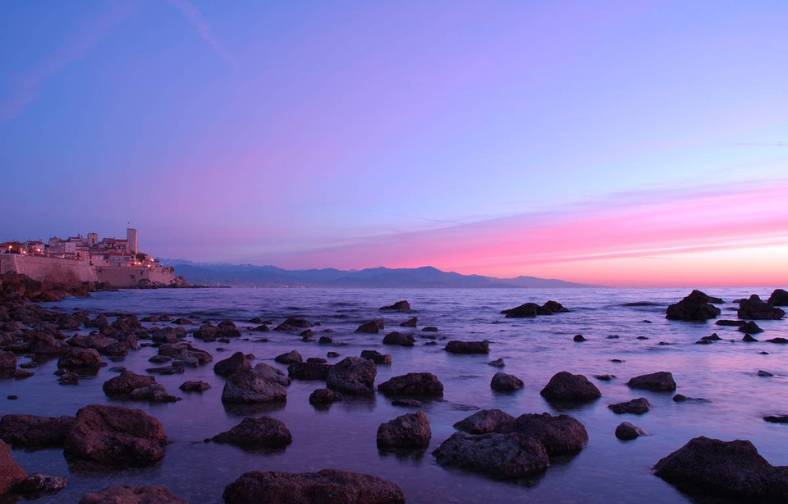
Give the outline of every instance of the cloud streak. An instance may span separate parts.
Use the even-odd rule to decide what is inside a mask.
[[[232,68],[236,67],[235,59],[224,47],[216,37],[206,18],[198,8],[188,0],[168,0],[170,4],[179,10],[179,11],[196,32],[199,37],[203,40],[219,59]]]

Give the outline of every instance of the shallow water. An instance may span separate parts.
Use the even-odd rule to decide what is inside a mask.
[[[79,407],[93,403],[112,403],[144,409],[161,420],[171,442],[162,464],[153,468],[97,474],[71,473],[60,449],[14,452],[15,459],[29,471],[68,476],[70,485],[62,492],[37,502],[76,502],[83,493],[113,484],[163,484],[191,503],[220,503],[224,487],[248,470],[312,471],[332,467],[374,474],[400,484],[410,503],[603,502],[691,502],[683,495],[651,473],[652,464],[696,436],[751,440],[765,458],[775,465],[788,465],[788,426],[763,422],[764,414],[788,413],[788,346],[765,343],[741,343],[741,333],[730,327],[666,321],[664,307],[687,294],[687,289],[235,289],[140,290],[102,293],[50,305],[64,310],[85,309],[92,313],[120,311],[142,315],[166,313],[216,321],[231,317],[239,326],[253,327],[245,321],[256,315],[278,323],[290,314],[304,317],[333,330],[334,344],[303,343],[298,335],[273,332],[243,335],[271,339],[266,343],[236,340],[229,344],[195,342],[214,355],[214,363],[236,351],[254,354],[260,360],[285,370],[271,359],[280,353],[296,348],[305,358],[335,351],[343,356],[356,356],[365,348],[393,354],[392,367],[379,366],[376,383],[407,372],[428,371],[436,374],[445,386],[445,400],[424,406],[432,427],[431,448],[419,456],[400,457],[378,453],[375,440],[378,424],[412,410],[392,406],[385,397],[336,403],[327,411],[316,411],[307,401],[308,394],[324,382],[293,381],[286,405],[258,411],[285,421],[293,435],[293,444],[279,454],[252,453],[230,446],[201,441],[237,424],[244,415],[226,411],[220,400],[223,380],[213,374],[212,364],[174,376],[157,376],[157,381],[184,400],[162,405],[108,400],[102,392],[101,383],[116,374],[107,369],[117,364],[142,374],[157,350],[145,347],[75,387],[57,385],[54,360],[35,370],[35,376],[23,381],[0,380],[1,414],[73,415]],[[530,412],[558,412],[538,394],[553,374],[562,370],[585,374],[598,385],[604,397],[590,405],[565,411],[585,423],[591,441],[579,455],[550,469],[530,486],[495,481],[466,472],[438,467],[430,452],[453,432],[452,424],[470,414],[474,408],[499,408],[515,415]],[[415,348],[383,347],[382,336],[410,316],[419,316],[419,326],[438,325],[440,338],[491,340],[489,356],[461,356],[444,353],[442,344],[427,347],[419,329]],[[632,376],[659,370],[672,371],[682,395],[707,398],[709,403],[673,403],[672,395],[630,390],[624,383]],[[528,319],[505,319],[498,311],[529,301],[542,302],[555,298],[573,311],[569,313]],[[377,336],[352,333],[360,321],[382,316],[377,307],[407,298],[415,311],[409,314],[385,313],[386,331]],[[497,370],[486,363],[503,356],[507,371],[523,379],[526,388],[510,396],[492,392],[488,382]],[[649,399],[653,410],[642,416],[612,414],[606,405],[641,396]],[[631,421],[650,434],[625,444],[612,435],[621,421]],[[788,320],[757,322],[765,331],[756,338],[788,337]],[[707,289],[708,293],[730,300],[756,293],[767,296],[771,289]],[[177,387],[185,380],[207,380],[213,387],[203,394],[182,394]],[[695,340],[715,332],[727,340],[710,345],[694,345]],[[590,375],[609,373],[619,377],[611,382],[597,382]],[[658,306],[624,307],[623,302],[654,301]],[[735,305],[727,303],[720,318],[735,318]],[[756,376],[759,368],[775,374],[770,379]],[[584,334],[588,342],[573,343],[572,335]],[[21,396],[17,401],[5,400],[8,393]]]

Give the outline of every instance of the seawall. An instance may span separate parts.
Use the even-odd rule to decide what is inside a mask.
[[[0,273],[13,272],[23,274],[34,280],[71,285],[78,285],[86,282],[94,283],[98,280],[95,269],[88,262],[57,258],[34,256],[27,256],[11,254],[0,254]]]

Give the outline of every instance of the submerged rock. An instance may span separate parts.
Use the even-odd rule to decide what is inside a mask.
[[[647,399],[640,397],[642,398],[633,399],[629,401],[610,405],[607,407],[616,414],[623,414],[627,413],[632,414],[643,414],[649,411],[651,406]]]
[[[75,418],[70,416],[48,417],[49,416],[17,415],[9,414],[0,418],[0,439],[16,448],[33,449],[51,447],[62,447],[65,441],[66,435],[74,424]]]
[[[328,405],[338,401],[342,401],[342,396],[337,392],[333,390],[327,388],[315,389],[310,395],[309,400],[310,404],[318,406]]]
[[[287,365],[292,364],[299,363],[303,362],[303,358],[299,352],[295,350],[290,351],[276,356],[274,360],[279,363]]]
[[[206,382],[202,381],[187,381],[180,385],[179,389],[185,392],[193,392],[200,393],[205,391],[211,388],[210,384]]]
[[[584,376],[579,374],[572,374],[566,371],[562,371],[554,375],[540,393],[547,401],[562,403],[583,403],[592,401],[601,397],[601,393],[597,387]]]
[[[666,318],[670,320],[691,321],[704,321],[715,318],[721,313],[720,309],[713,305],[716,303],[723,303],[721,299],[712,297],[698,290],[693,290],[690,294],[677,303],[669,305],[666,311]]]
[[[628,422],[623,422],[618,425],[615,431],[615,435],[618,439],[626,441],[635,439],[640,436],[645,435],[644,431],[638,427]]]
[[[245,418],[237,425],[228,431],[218,434],[211,439],[215,442],[232,444],[243,448],[260,449],[281,449],[292,443],[292,436],[286,425],[279,420],[269,417],[264,416],[257,418]]]
[[[493,377],[490,384],[492,390],[505,393],[508,392],[513,392],[523,388],[524,384],[522,380],[513,375],[501,372],[497,372]]]
[[[222,394],[222,402],[232,404],[272,403],[277,402],[284,402],[287,398],[287,391],[284,386],[276,382],[261,375],[253,370],[246,369],[237,372],[227,378]]]
[[[108,487],[98,492],[91,492],[83,496],[78,504],[187,504],[186,502],[175,495],[166,487],[159,485],[138,486],[120,485]]]
[[[414,336],[410,334],[397,332],[396,331],[387,334],[383,340],[383,344],[388,345],[395,345],[407,347],[411,347],[415,345],[415,340]]]
[[[363,350],[360,355],[362,358],[370,360],[376,364],[383,365],[391,365],[392,361],[392,357],[391,354],[382,354],[374,350]]]
[[[381,307],[380,310],[383,311],[389,311],[408,312],[411,310],[411,306],[407,300],[401,300],[396,302],[391,305]]]
[[[357,333],[378,334],[377,333],[384,328],[384,323],[383,319],[376,319],[369,321],[365,322],[358,326],[358,328],[354,331]]]
[[[788,424],[788,415],[769,415],[762,418],[767,422],[771,423]]]
[[[484,474],[496,479],[517,479],[543,473],[550,464],[549,459],[544,447],[539,441],[519,433],[496,433],[473,435],[458,431],[442,443],[433,453],[439,465],[457,467],[467,470]]]
[[[505,363],[503,359],[504,358],[499,358],[489,362],[488,361],[488,365],[499,368],[501,368],[505,367]]]
[[[778,320],[783,318],[785,314],[783,310],[763,301],[758,295],[753,294],[747,299],[740,301],[737,314],[740,319],[755,320]]]
[[[627,384],[630,388],[647,390],[661,392],[672,392],[676,390],[676,384],[671,373],[662,371],[653,373],[637,376],[630,379]]]
[[[408,319],[407,320],[400,323],[400,327],[406,327],[413,328],[417,327],[417,323],[418,321],[417,317],[412,317]]]
[[[377,372],[376,366],[370,361],[364,358],[358,357],[347,357],[336,364],[329,369],[326,381],[328,388],[339,391],[340,393],[348,395],[369,396],[374,395],[374,382]]]
[[[436,376],[430,373],[423,372],[421,373],[410,373],[394,377],[383,383],[378,386],[378,390],[386,396],[403,396],[433,398],[438,398],[443,396],[443,385]]]
[[[380,425],[377,432],[377,445],[379,449],[385,450],[427,449],[431,436],[431,431],[429,421],[427,416],[424,412],[420,411],[416,413],[401,415],[390,421]]]
[[[313,325],[312,323],[304,319],[294,317],[290,317],[280,324],[275,328],[276,331],[285,332],[290,332],[298,330],[310,329]]]
[[[542,444],[550,457],[573,455],[581,451],[588,444],[588,434],[583,424],[572,416],[566,415],[560,415],[554,416],[547,413],[540,414],[523,414],[515,420],[514,430],[537,440]]]
[[[447,343],[445,350],[450,353],[459,354],[489,354],[489,341],[485,340],[481,341],[464,341],[452,340]]]
[[[514,430],[515,422],[515,418],[499,409],[489,409],[478,411],[458,422],[454,424],[454,428],[472,434],[482,434],[494,432],[510,432]]]

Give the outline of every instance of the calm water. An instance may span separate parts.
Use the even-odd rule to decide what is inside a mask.
[[[224,409],[220,400],[223,380],[213,375],[212,365],[157,379],[184,400],[168,405],[125,404],[144,409],[161,420],[171,441],[164,462],[156,468],[100,474],[70,473],[61,450],[15,451],[15,457],[28,470],[69,476],[67,490],[38,502],[76,502],[85,492],[119,482],[135,484],[163,483],[190,503],[220,503],[223,487],[248,470],[309,471],[332,467],[374,474],[400,484],[411,503],[470,502],[634,502],[691,502],[650,472],[650,467],[660,458],[699,434],[728,440],[749,439],[772,464],[788,465],[788,426],[763,422],[763,414],[788,413],[788,348],[784,345],[722,341],[711,345],[694,345],[694,341],[715,331],[726,340],[743,336],[734,328],[666,321],[664,307],[687,294],[688,290],[580,289],[530,290],[508,289],[449,290],[435,289],[208,289],[101,292],[87,299],[72,299],[53,305],[63,310],[120,311],[143,315],[164,313],[214,321],[231,317],[239,326],[252,327],[245,321],[256,315],[277,323],[290,314],[302,316],[333,330],[334,344],[303,343],[297,335],[272,332],[264,334],[271,342],[195,343],[214,354],[214,362],[240,350],[283,369],[271,359],[278,354],[296,348],[304,357],[325,356],[328,351],[357,356],[364,348],[393,354],[392,367],[379,366],[376,383],[406,372],[427,371],[436,374],[445,385],[445,400],[425,406],[432,428],[431,448],[420,456],[403,458],[379,453],[375,441],[378,424],[411,410],[393,407],[382,395],[373,400],[339,402],[326,411],[316,411],[306,399],[322,382],[293,381],[286,405],[263,412],[287,423],[295,442],[278,454],[249,453],[228,445],[206,444],[201,441],[235,425],[243,418]],[[562,370],[589,375],[610,373],[619,377],[610,383],[596,382],[604,397],[591,405],[567,411],[585,424],[591,437],[587,448],[569,462],[553,466],[534,486],[524,487],[438,466],[430,452],[453,432],[452,424],[470,414],[473,408],[499,408],[514,415],[545,411],[557,413],[538,393],[552,375]],[[54,362],[50,362],[25,381],[0,381],[1,412],[69,416],[85,404],[109,402],[101,390],[102,382],[115,375],[105,367],[95,379],[83,379],[78,387],[58,386]],[[490,356],[453,356],[419,338],[414,348],[383,347],[381,335],[353,335],[357,323],[380,315],[377,307],[407,298],[414,309],[414,314],[385,314],[387,332],[411,315],[419,316],[419,326],[436,325],[442,339],[490,339]],[[628,390],[624,383],[632,376],[659,370],[673,371],[680,394],[711,399],[710,404],[674,403],[670,395]],[[521,320],[504,319],[498,311],[529,301],[542,302],[555,298],[573,311],[565,314]],[[506,359],[505,371],[522,377],[526,388],[512,395],[496,395],[488,386],[496,370],[486,362],[499,357]],[[652,411],[642,416],[614,415],[606,405],[644,395],[652,404]],[[612,434],[617,424],[626,419],[651,434],[628,443],[619,442]],[[142,374],[156,349],[146,347],[129,355],[121,365]],[[708,293],[730,300],[756,293],[767,296],[771,289],[707,289]],[[788,337],[788,320],[758,322],[766,331],[757,338]],[[185,380],[205,380],[213,385],[205,394],[181,394],[177,387]],[[632,301],[654,301],[661,305],[635,308],[621,305]],[[725,304],[721,318],[735,318],[734,304]],[[582,344],[572,343],[572,336],[581,332],[590,340]],[[775,374],[770,379],[756,376],[759,368]],[[6,394],[19,394],[19,401],[5,401]],[[673,345],[657,346],[661,340]]]

